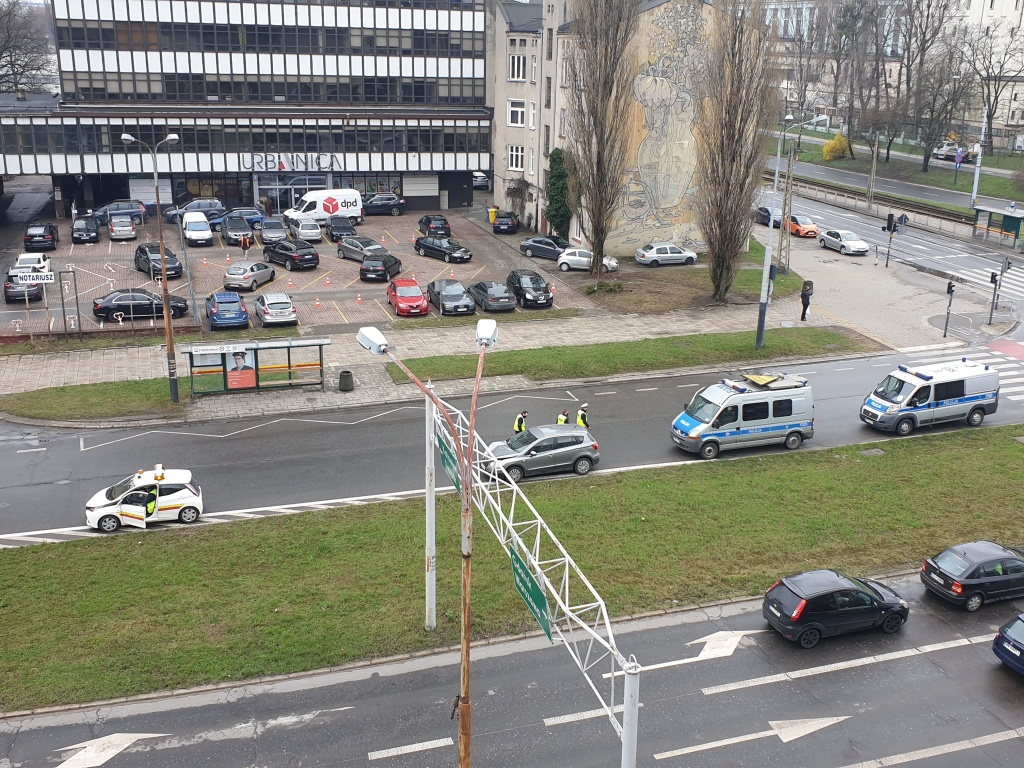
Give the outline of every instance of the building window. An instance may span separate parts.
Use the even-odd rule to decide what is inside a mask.
[[[536,126],[536,102],[531,101],[529,111],[529,126],[530,130],[535,130]]]
[[[560,109],[559,124],[559,136],[563,137],[566,136],[567,122],[568,117],[566,108]]]
[[[552,79],[551,77],[545,77],[544,98],[544,108],[549,109],[551,108],[551,101]]]
[[[508,170],[513,171],[524,171],[524,146],[508,145]]]
[[[538,63],[538,59],[536,55],[531,55],[531,74],[530,83],[537,83]]]
[[[551,131],[549,125],[544,125],[543,152],[544,156],[548,156],[550,152],[550,137]]]
[[[508,125],[514,127],[524,127],[526,124],[526,109],[524,100],[508,100]]]
[[[553,57],[553,31],[550,27],[546,31],[546,59],[550,61]]]
[[[508,79],[511,81],[525,81],[526,77],[526,58],[525,54],[511,54],[509,57],[509,75]]]
[[[531,147],[529,151],[529,161],[528,172],[531,176],[535,174],[535,150]]]

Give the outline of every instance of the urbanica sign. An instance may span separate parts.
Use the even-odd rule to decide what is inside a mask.
[[[445,472],[455,487],[457,491],[461,493],[461,486],[459,466],[457,458],[452,447],[442,438],[440,433],[435,433],[437,443],[441,457],[441,463]]]
[[[515,587],[535,617],[548,639],[552,640],[550,625],[549,610],[544,592],[512,544],[508,547],[510,556]]]
[[[241,166],[244,171],[288,172],[293,171],[346,171],[345,153],[273,153],[258,153],[241,155]]]

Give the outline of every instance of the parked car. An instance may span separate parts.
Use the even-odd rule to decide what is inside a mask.
[[[570,243],[562,238],[555,236],[543,236],[525,239],[520,244],[520,251],[529,258],[538,257],[556,260],[566,249],[570,248]]]
[[[1001,626],[993,641],[993,652],[1002,662],[1018,673],[1024,675],[1024,614],[1020,614]]]
[[[398,278],[390,282],[386,292],[387,303],[394,307],[398,316],[409,316],[413,315],[422,316],[428,314],[429,308],[428,302],[416,280],[409,278]]]
[[[38,254],[22,253],[16,259],[12,269],[20,271],[45,272],[51,272],[51,257]]]
[[[693,251],[682,248],[670,242],[660,242],[656,243],[648,243],[635,251],[635,260],[637,264],[653,267],[670,264],[694,265],[697,260],[697,254]]]
[[[492,227],[493,233],[503,233],[514,234],[518,232],[519,222],[518,218],[514,212],[500,210],[496,212],[494,221]]]
[[[98,225],[107,226],[110,218],[119,214],[128,215],[136,225],[144,224],[148,216],[145,205],[139,200],[115,200],[93,210],[92,215]]]
[[[276,270],[262,262],[255,262],[243,261],[232,265],[226,270],[223,280],[223,284],[226,289],[234,289],[256,291],[259,286],[274,280],[276,276]]]
[[[475,190],[488,190],[490,187],[488,175],[481,171],[472,171],[472,188]]]
[[[288,232],[283,222],[277,218],[268,217],[261,222],[260,233],[260,238],[264,244],[280,242],[288,239]]]
[[[23,241],[23,246],[26,251],[37,250],[56,250],[59,243],[59,232],[57,226],[49,223],[38,224],[39,223],[29,225],[26,229]]]
[[[319,255],[312,245],[306,242],[294,243],[286,240],[281,242],[265,243],[263,251],[264,262],[268,263],[272,262],[283,264],[288,271],[295,269],[316,268],[319,264]]]
[[[127,215],[118,214],[111,217],[108,222],[108,235],[111,240],[133,240],[137,238],[137,233],[136,226],[131,217]]]
[[[95,243],[99,242],[99,228],[94,217],[90,216],[77,217],[71,228],[71,239],[72,243]]]
[[[341,238],[351,236],[356,236],[357,232],[355,227],[347,216],[332,216],[327,219],[325,226],[325,230],[328,238],[331,242],[338,242]]]
[[[4,299],[7,304],[19,302],[43,300],[44,285],[40,283],[24,283],[20,281],[19,275],[31,273],[31,270],[19,270],[12,268],[6,273],[4,281]]]
[[[205,307],[206,315],[209,321],[211,330],[226,328],[249,328],[249,322],[248,309],[239,293],[226,291],[210,294],[205,301]]]
[[[367,215],[385,215],[398,216],[404,213],[406,202],[404,198],[398,195],[389,193],[380,193],[373,196],[363,202],[364,213]]]
[[[203,245],[212,247],[214,243],[214,235],[208,220],[201,211],[190,211],[183,214],[181,218],[181,231],[188,246],[198,246]]]
[[[1024,596],[1024,551],[985,540],[956,545],[924,561],[919,576],[926,589],[955,605],[962,606],[969,612],[977,611],[984,603],[1016,598]]]
[[[478,306],[487,311],[514,311],[516,306],[516,298],[505,284],[494,281],[480,281],[469,286],[468,291]]]
[[[236,207],[222,214],[209,217],[209,221],[214,231],[220,231],[223,226],[224,219],[230,216],[242,216],[251,229],[256,230],[260,229],[263,221],[267,217],[265,211],[260,206],[249,206],[247,207]]]
[[[319,224],[314,219],[293,219],[289,225],[290,234],[294,239],[307,242],[322,242],[322,231]]]
[[[338,243],[337,250],[339,258],[350,259],[361,262],[368,256],[379,257],[390,252],[380,243],[368,237],[358,236],[343,237]]]
[[[819,236],[819,245],[823,248],[830,248],[842,254],[861,255],[867,255],[869,247],[868,243],[864,241],[857,235],[851,231],[837,230],[828,230]]]
[[[418,237],[414,242],[414,249],[422,256],[442,259],[445,263],[456,262],[469,262],[472,258],[473,254],[458,241],[450,237]]]
[[[442,316],[448,314],[476,314],[476,304],[473,298],[459,280],[445,278],[433,281],[427,285],[428,302],[435,305]]]
[[[909,604],[899,594],[880,582],[865,578],[855,578],[834,570],[814,570],[783,578],[766,591],[762,606],[762,614],[766,621],[787,639],[795,642],[805,649],[813,648],[822,637],[829,637],[863,629],[880,628],[885,634],[892,634],[900,630],[909,617]]]
[[[134,265],[137,270],[148,274],[152,280],[162,276],[159,242],[149,242],[138,245],[134,257]],[[182,277],[183,273],[182,265],[175,253],[164,245],[167,278]]]
[[[425,215],[418,221],[418,230],[421,235],[425,237],[447,237],[451,235],[451,230],[448,220],[442,215]]]
[[[489,445],[490,452],[495,456],[497,468],[502,469],[510,480],[517,483],[529,476],[571,471],[586,476],[600,461],[599,445],[586,428],[576,425],[546,425],[530,427],[505,441],[496,442]]]
[[[119,316],[125,320],[163,316],[163,297],[149,291],[137,288],[114,291],[94,300],[93,305],[93,315],[99,318],[116,322]],[[172,294],[170,298],[170,310],[172,319],[184,316],[188,311],[188,302],[184,299]]]
[[[253,311],[263,327],[270,325],[298,325],[297,309],[290,296],[284,293],[270,292],[257,296],[255,302],[255,307]]]
[[[762,206],[754,209],[752,213],[752,217],[755,222],[767,226],[770,222],[774,228],[780,228],[783,214],[781,209],[777,208],[771,208]]]
[[[386,281],[400,274],[402,270],[402,262],[396,257],[385,250],[377,253],[367,254],[363,259],[359,271],[360,280],[377,280]]]
[[[969,163],[975,161],[975,154],[973,150],[954,141],[943,141],[939,146],[932,149],[932,156],[937,159],[951,160],[955,161],[959,153],[961,156],[961,162]]]
[[[221,221],[220,230],[225,241],[228,245],[238,245],[242,243],[242,238],[248,236],[252,244],[253,231],[244,217],[239,215],[232,214],[228,214]],[[213,229],[217,232],[217,226]]]
[[[175,520],[185,523],[191,523],[198,520],[204,509],[202,491],[191,470],[177,469],[166,469],[161,465],[157,465],[154,470],[140,471],[95,494],[86,503],[86,519],[89,526],[108,533],[118,530],[122,524],[145,528],[150,523]],[[147,509],[151,492],[156,496],[156,502],[150,515]]]
[[[539,273],[531,270],[513,270],[507,277],[506,284],[515,296],[520,306],[524,308],[529,306],[540,307],[550,307],[553,303],[553,296],[549,285]]]
[[[810,217],[801,215],[794,215],[786,217],[785,223],[791,234],[800,237],[809,237],[816,238],[819,234],[819,229]]]
[[[590,270],[593,260],[593,252],[580,248],[568,248],[558,256],[556,264],[560,271],[565,272],[572,270]],[[618,271],[619,265],[617,259],[606,255],[603,259],[602,272]]]
[[[223,203],[217,198],[196,198],[178,207],[171,207],[164,211],[164,220],[170,223],[175,223],[187,213],[196,212],[204,214],[209,221],[223,217],[227,210]]]

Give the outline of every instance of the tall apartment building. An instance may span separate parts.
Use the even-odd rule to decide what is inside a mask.
[[[152,156],[137,144],[125,146],[119,138],[126,132],[152,146],[174,132],[180,141],[160,148],[157,159],[162,202],[212,194],[229,203],[267,202],[275,211],[285,208],[309,189],[354,188],[364,192],[401,191],[412,209],[465,206],[472,201],[471,170],[490,168],[490,111],[486,105],[485,0],[139,0],[52,0],[61,93],[55,103],[33,111],[0,111],[0,170],[5,174],[50,174],[64,202],[75,199],[80,208],[127,196],[153,201]]]

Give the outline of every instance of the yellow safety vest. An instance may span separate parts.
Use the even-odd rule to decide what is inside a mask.
[[[564,414],[560,414],[557,418],[557,424],[566,424],[567,422],[567,416]]]
[[[577,424],[580,426],[587,427],[586,418],[586,414],[581,408],[577,415]]]
[[[516,418],[514,425],[514,432],[518,433],[526,430],[526,423],[525,418],[522,414],[518,414]]]

